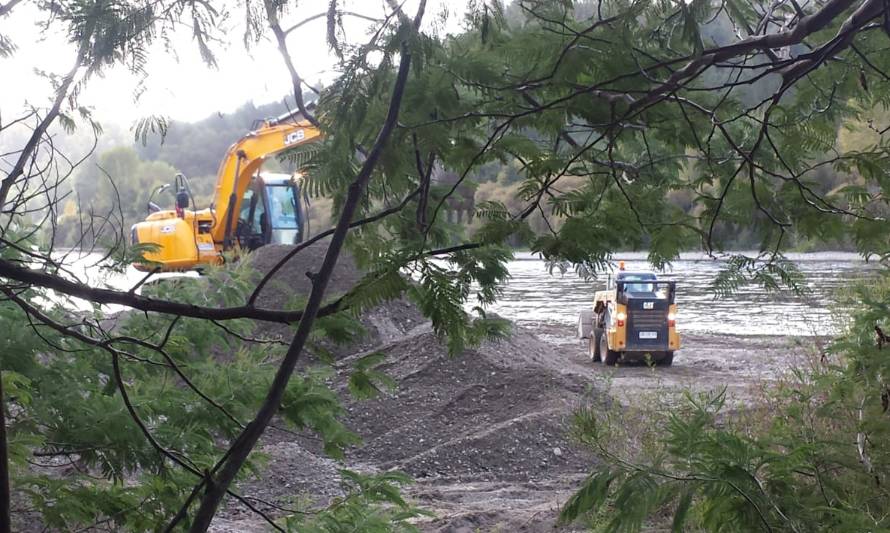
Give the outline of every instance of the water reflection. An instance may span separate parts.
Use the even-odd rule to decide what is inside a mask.
[[[833,252],[788,254],[788,258],[796,262],[806,279],[811,294],[805,299],[785,292],[771,293],[760,287],[746,287],[728,298],[716,299],[709,286],[723,264],[700,254],[682,254],[680,260],[674,262],[668,272],[658,274],[660,279],[677,281],[677,301],[680,308],[678,327],[684,332],[705,333],[812,336],[834,334],[844,314],[831,296],[841,287],[849,287],[873,273],[878,266],[862,261],[856,254]],[[508,266],[512,277],[507,284],[499,301],[487,309],[525,326],[545,324],[574,325],[581,310],[590,307],[594,291],[605,287],[605,277],[597,281],[585,281],[572,272],[550,275],[544,262],[528,253],[518,253]],[[98,256],[92,254],[79,257],[70,268],[73,273],[93,286],[127,290],[145,276],[131,267],[122,275],[102,270],[95,264]],[[624,260],[628,271],[651,271],[644,253],[625,253],[615,257],[615,261]],[[66,304],[88,310],[87,302],[71,299]]]
[[[804,275],[811,293],[803,298],[786,292],[769,292],[761,287],[744,287],[738,293],[726,298],[716,299],[709,286],[723,264],[700,254],[684,254],[672,264],[670,271],[658,275],[660,279],[677,281],[677,299],[680,310],[678,325],[681,331],[703,333],[812,336],[835,333],[840,320],[838,306],[832,302],[832,296],[840,287],[848,287],[875,271],[876,265],[866,263],[853,253],[826,252],[788,255],[798,266]],[[503,297],[488,309],[527,327],[542,324],[574,324],[580,311],[590,306],[594,291],[605,287],[605,278],[595,281],[585,281],[572,272],[550,275],[544,262],[526,253],[521,253],[508,265],[512,278],[504,289]],[[643,253],[616,255],[615,261],[624,260],[628,271],[651,270]]]

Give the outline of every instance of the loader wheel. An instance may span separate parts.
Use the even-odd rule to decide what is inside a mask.
[[[607,339],[607,335],[600,335],[600,347],[599,352],[605,365],[608,366],[612,366],[616,365],[620,356],[619,352],[610,350],[608,348]]]
[[[593,336],[589,338],[589,356],[592,362],[601,362],[600,341],[602,335],[602,331],[595,328],[593,331]]]
[[[665,356],[658,360],[654,363],[658,366],[671,366],[672,364],[674,354],[673,350],[668,352],[666,352]]]

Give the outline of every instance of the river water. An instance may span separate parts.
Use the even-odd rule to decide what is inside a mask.
[[[844,312],[834,301],[834,296],[876,272],[878,265],[864,262],[857,254],[836,252],[787,254],[806,277],[807,295],[802,298],[787,291],[770,292],[760,286],[745,286],[729,297],[717,299],[709,286],[725,263],[697,253],[682,254],[658,279],[677,281],[678,329],[682,332],[720,334],[813,336],[836,333]],[[583,280],[573,272],[549,274],[545,262],[527,253],[518,253],[509,266],[511,278],[504,288],[503,297],[488,310],[525,326],[576,324],[580,311],[591,307],[594,291],[605,289],[606,275],[594,281]],[[616,254],[614,261],[625,260],[627,271],[652,271],[644,253]]]
[[[787,292],[770,292],[761,287],[747,285],[731,296],[718,299],[710,288],[712,281],[723,266],[723,262],[698,253],[684,253],[658,278],[677,282],[678,326],[681,332],[719,334],[815,336],[836,333],[840,322],[837,315],[845,313],[834,301],[835,294],[874,274],[878,266],[864,261],[854,253],[832,252],[787,254],[805,276],[809,293],[803,297]],[[532,329],[544,325],[574,325],[581,310],[591,307],[594,292],[605,287],[606,275],[597,280],[584,280],[572,272],[550,274],[544,261],[528,253],[519,252],[508,265],[511,276],[499,301],[486,309]],[[72,270],[93,285],[128,290],[145,275],[130,267],[124,275],[103,273],[95,266],[96,256],[91,254],[75,261]],[[624,260],[628,271],[651,271],[645,253],[623,253],[615,256],[614,261]]]

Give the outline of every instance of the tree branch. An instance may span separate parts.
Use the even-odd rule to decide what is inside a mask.
[[[329,282],[350,228],[351,220],[361,201],[362,196],[386,144],[396,125],[411,63],[411,54],[407,42],[403,41],[401,47],[401,57],[386,119],[359,173],[349,187],[346,200],[320,271],[313,280],[311,292],[296,333],[269,389],[267,396],[254,419],[231,445],[227,458],[203,496],[190,529],[191,533],[202,533],[206,531],[224,495],[278,409],[291,375],[309,337]],[[417,15],[414,20],[414,33],[418,28],[425,6],[425,0],[421,0]]]
[[[286,36],[309,22],[328,16],[328,12],[321,12],[304,19],[283,31]],[[336,11],[340,15],[344,15],[379,23],[383,20],[376,18],[358,13],[349,11]]]
[[[287,324],[299,321],[303,315],[303,311],[299,310],[288,311],[257,308],[250,305],[232,307],[216,308],[156,299],[133,293],[101,288],[97,288],[34,269],[30,269],[4,259],[0,259],[0,276],[32,286],[47,288],[66,295],[83,299],[100,304],[115,304],[147,312],[154,312],[185,317],[218,320],[230,320],[244,318]],[[326,316],[341,310],[342,298],[320,308],[318,316]]]
[[[58,116],[73,81],[83,61],[84,49],[83,45],[79,51],[74,65],[69,72],[65,75],[61,84],[57,90],[53,105],[34,130],[20,154],[16,162],[5,178],[0,181],[0,209],[4,208],[10,189],[22,175],[26,165],[33,155],[41,139],[46,133],[49,127]]]
[[[12,533],[10,505],[11,497],[9,479],[9,465],[6,424],[5,415],[5,398],[2,383],[3,365],[0,365],[0,533]]]
[[[276,39],[279,50],[282,56],[290,75],[293,87],[293,91],[296,104],[301,114],[315,127],[320,129],[322,127],[315,116],[308,112],[305,105],[302,94],[302,86],[303,82],[294,65],[287,44],[287,32],[282,30],[278,16],[277,9],[271,0],[264,0],[264,4],[270,26]]]
[[[0,17],[7,15],[12,8],[16,5],[22,1],[20,0],[9,0],[6,4],[0,5]]]

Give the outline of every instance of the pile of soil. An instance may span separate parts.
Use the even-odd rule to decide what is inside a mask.
[[[311,288],[310,275],[316,274],[320,269],[328,247],[329,239],[323,239],[300,251],[286,262],[282,268],[275,273],[258,297],[257,303],[261,307],[279,309],[292,303],[295,298],[307,298]],[[355,285],[363,276],[352,257],[344,251],[339,258],[327,287],[327,296],[332,299],[345,293]],[[256,250],[250,257],[250,264],[258,273],[265,275],[287,255],[295,247],[290,245],[267,245]]]
[[[258,307],[273,309],[301,308],[311,289],[310,275],[317,273],[323,262],[328,246],[328,239],[324,239],[298,252],[285,263],[272,277],[257,297]],[[322,343],[324,347],[336,356],[347,356],[399,338],[407,331],[426,321],[424,317],[414,305],[403,299],[397,299],[365,312],[359,318],[365,333],[344,346]],[[350,254],[344,250],[340,255],[326,290],[326,301],[332,301],[350,291],[362,278],[364,274],[357,266]],[[263,277],[295,247],[288,245],[270,245],[260,248],[251,255],[251,265]],[[287,325],[264,324],[259,332],[268,337],[278,337],[289,340],[293,332]]]
[[[362,444],[348,451],[345,464],[337,464],[324,457],[317,439],[271,430],[264,439],[260,451],[269,456],[268,467],[259,477],[242,485],[242,491],[282,505],[303,491],[321,505],[337,494],[338,466],[366,472],[397,470],[410,474],[419,482],[408,490],[421,506],[440,515],[422,526],[429,531],[456,531],[502,527],[538,530],[552,527],[558,507],[578,481],[593,468],[593,458],[569,438],[570,417],[589,389],[589,381],[576,373],[563,371],[560,357],[551,346],[518,327],[508,341],[487,343],[452,357],[413,304],[402,300],[388,303],[361,317],[370,334],[348,347],[337,361],[337,374],[329,382],[342,398],[347,413],[343,422],[363,439]],[[327,245],[304,249],[275,276],[275,284],[262,292],[262,305],[271,307],[310,287],[304,272],[317,270]],[[387,356],[380,368],[397,382],[397,387],[371,400],[359,401],[350,396],[345,386],[354,360],[379,350]],[[330,287],[334,293],[347,291],[362,275],[348,256],[343,257]],[[276,246],[259,249],[252,263],[261,272],[275,264],[290,247]],[[219,525],[223,531],[233,516],[226,513]]]
[[[507,342],[486,344],[451,358],[435,334],[427,330],[383,348],[388,360],[379,368],[398,381],[397,390],[370,401],[347,403],[347,424],[366,441],[350,455],[356,460],[382,468],[403,470],[416,478],[445,478],[512,481],[527,481],[577,469],[589,463],[585,455],[578,452],[566,436],[567,416],[585,391],[586,383],[575,376],[561,374],[539,363],[549,348],[527,332],[519,331]]]

